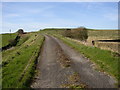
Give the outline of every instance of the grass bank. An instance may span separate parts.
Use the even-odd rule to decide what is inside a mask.
[[[119,33],[120,31],[118,30],[88,30],[88,36],[90,37],[94,37],[94,39],[119,39],[120,37],[119,38]]]
[[[14,33],[10,34],[0,34],[1,39],[2,37],[2,42],[0,42],[1,44],[0,43],[0,48],[5,46],[9,44],[9,40],[14,40],[16,38],[17,34],[18,33]]]
[[[3,66],[2,77],[2,82],[3,88],[22,88],[29,87],[31,78],[33,77],[35,70],[35,66],[36,60],[39,54],[40,48],[41,47],[44,40],[44,37],[38,33],[30,33],[27,38],[25,35],[18,44],[17,46],[9,50],[4,51],[2,52],[3,56],[2,55],[3,59],[3,64],[2,62]]]
[[[110,75],[113,76],[118,80],[120,80],[120,74],[118,68],[118,59],[120,59],[120,57],[117,56],[116,53],[110,52],[112,51],[105,50],[99,49],[101,48],[94,47],[86,46],[75,41],[72,41],[71,39],[64,37],[60,35],[53,35],[58,38],[68,45],[75,49],[76,50],[80,53],[81,53],[86,57],[88,58],[97,65],[97,69],[99,69],[101,71],[106,72]]]

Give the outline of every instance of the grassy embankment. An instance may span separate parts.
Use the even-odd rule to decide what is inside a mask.
[[[91,29],[87,29],[88,31],[88,38],[86,43],[82,42],[80,42],[88,46],[92,46],[92,41],[95,40],[109,40],[120,39],[119,35],[120,31],[118,30],[99,30]],[[99,41],[95,42],[95,46],[102,49],[107,50],[109,50],[115,52],[120,53],[120,51],[117,49],[120,47],[120,43],[118,42],[97,42]],[[40,32],[44,33],[53,34],[51,33],[57,34],[62,34],[62,36],[65,32],[65,31],[67,28],[60,29],[59,27],[59,29],[55,28],[54,29],[50,28],[51,29],[47,28],[49,29],[45,29]]]
[[[3,60],[2,62],[3,68],[3,87],[5,88],[11,87],[15,88],[16,87],[27,87],[29,86],[29,82],[33,75],[35,70],[35,62],[38,55],[38,54],[40,47],[41,46],[44,39],[44,37],[40,35],[37,35],[40,33],[36,32],[38,33],[32,33],[26,34],[21,37],[19,42],[18,42],[17,46],[14,47],[8,50],[2,52],[2,56]],[[84,54],[85,56],[89,58],[94,62],[97,64],[98,68],[102,71],[108,72],[109,74],[114,76],[118,79],[120,75],[118,75],[118,57],[114,57],[115,54],[112,52],[104,50],[102,50],[98,48],[87,46],[85,46],[77,42],[73,41],[72,41],[69,39],[58,35],[57,37],[62,40],[67,44],[79,51],[79,52]],[[108,36],[112,37],[113,39],[114,35],[112,34],[108,34],[108,32],[106,32],[103,36],[102,32],[95,31],[95,33],[93,29],[93,31],[88,31],[89,37],[96,38],[94,37],[101,39],[101,37],[106,39]],[[64,31],[64,29],[58,29],[60,30],[53,29],[55,30],[49,29],[47,29],[39,32],[43,33],[47,33],[62,34]],[[2,45],[3,46],[8,44],[9,38],[7,40],[6,37],[3,41],[3,43],[7,43]],[[14,36],[13,34],[13,38],[15,38]],[[4,37],[7,36],[6,34]],[[107,36],[106,34],[107,34],[109,35]],[[106,35],[107,37],[104,37]],[[116,39],[116,36],[115,37]]]
[[[17,33],[13,33],[11,34],[0,34],[1,39],[2,37],[2,42],[0,42],[0,48],[5,46],[9,44],[9,40],[15,39],[17,35]]]
[[[117,57],[115,53],[112,52],[107,50],[103,50],[99,48],[95,47],[87,46],[84,45],[74,41],[70,39],[57,34],[58,35],[53,35],[63,41],[65,43],[78,51],[88,58],[93,62],[96,63],[97,67],[97,69],[99,69],[101,71],[106,72],[111,75],[114,76],[117,80],[119,79],[120,81],[120,73],[118,71],[118,59],[120,59],[120,57]]]
[[[92,42],[91,44],[92,40],[109,40],[120,39],[119,35],[120,31],[116,30],[88,30],[88,36],[89,36],[87,40],[87,44],[90,45],[92,45]],[[95,46],[101,48],[101,49],[110,50],[115,52],[120,53],[120,50],[119,52],[118,47],[120,47],[120,43],[118,42],[95,42]]]
[[[120,37],[119,38],[119,33],[120,31],[116,30],[88,30],[88,33],[89,37],[93,38],[92,37],[95,39],[119,39]]]
[[[14,47],[9,50],[3,51],[2,54],[3,61],[2,62],[2,67],[3,65],[2,71],[3,69],[2,75],[3,73],[2,82],[3,88],[15,88],[19,87],[20,88],[29,87],[30,81],[34,74],[35,70],[35,66],[36,60],[38,56],[38,54],[40,50],[40,48],[44,40],[44,37],[38,33],[28,33],[30,34],[26,34],[22,36],[18,44]]]

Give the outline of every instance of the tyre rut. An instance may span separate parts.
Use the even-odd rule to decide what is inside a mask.
[[[38,63],[37,68],[38,72],[33,81],[33,82],[31,86],[33,88],[59,88],[63,86],[72,84],[72,81],[69,80],[69,77],[75,73],[76,73],[80,74],[78,75],[80,79],[76,82],[73,83],[79,85],[83,84],[89,86],[87,87],[96,88],[111,88],[115,87],[114,83],[116,83],[115,79],[113,77],[109,76],[104,73],[97,71],[94,68],[93,70],[92,64],[89,60],[73,49],[65,44],[60,40],[52,36],[45,35],[45,41],[40,55],[38,59]]]

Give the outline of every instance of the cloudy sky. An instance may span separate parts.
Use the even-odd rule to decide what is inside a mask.
[[[2,33],[7,33],[11,28],[12,32],[14,32],[18,30],[19,28],[23,28],[26,31],[34,31],[45,28],[56,27],[75,27],[84,26],[88,28],[101,29],[117,29],[118,27],[118,3],[116,2],[2,2],[2,23],[3,27],[2,29]]]

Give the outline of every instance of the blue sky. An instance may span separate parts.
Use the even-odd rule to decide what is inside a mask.
[[[3,26],[2,33],[10,32],[9,31],[11,28],[12,32],[14,32],[18,30],[19,28],[23,28],[26,31],[36,31],[40,29],[46,28],[57,27],[61,28],[66,27],[64,28],[71,27],[75,27],[84,26],[88,28],[101,29],[117,29],[118,27],[118,3],[116,2],[3,2],[2,5],[2,24]]]

